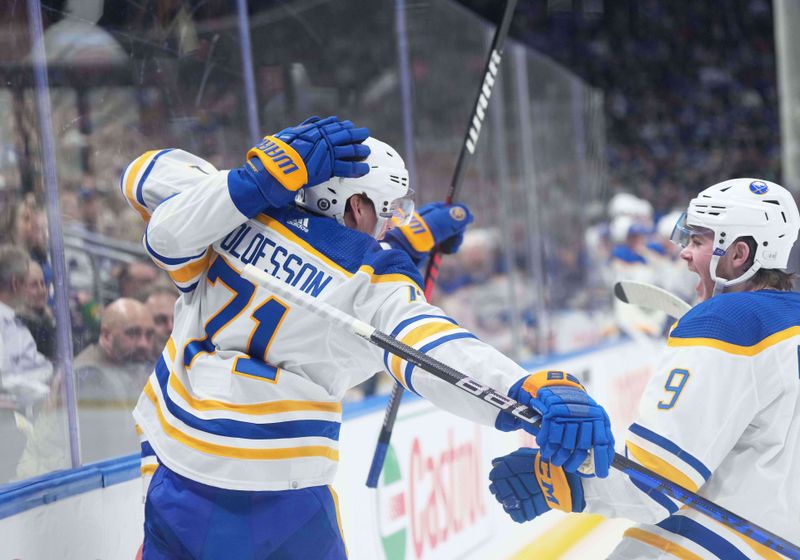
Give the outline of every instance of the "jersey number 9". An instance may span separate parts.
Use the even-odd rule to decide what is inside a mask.
[[[690,376],[689,370],[683,369],[678,369],[676,368],[671,371],[663,389],[672,394],[669,402],[659,401],[657,405],[659,409],[666,410],[672,409],[675,405]]]

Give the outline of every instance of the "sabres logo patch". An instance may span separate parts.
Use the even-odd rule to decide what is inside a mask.
[[[451,217],[455,220],[459,221],[463,221],[466,217],[466,212],[461,206],[455,206],[450,208],[449,212]]]
[[[752,192],[757,195],[762,195],[768,192],[769,189],[768,186],[764,181],[757,180],[750,183],[749,187]]]

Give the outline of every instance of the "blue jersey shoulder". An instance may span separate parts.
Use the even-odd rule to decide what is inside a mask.
[[[612,248],[611,255],[611,260],[619,260],[628,263],[641,263],[646,264],[646,259],[625,245],[617,245]]]
[[[305,211],[293,206],[269,210],[263,213],[276,220],[281,224],[292,234],[308,244],[314,249],[349,272],[354,273],[362,266],[365,254],[379,247],[378,243],[370,236],[342,225],[330,217],[319,216]]]
[[[363,264],[369,266],[373,269],[375,275],[384,275],[399,274],[407,277],[417,285],[421,289],[423,289],[423,280],[419,271],[412,261],[408,254],[401,250],[397,249],[384,249],[376,244],[375,248],[367,253],[364,258]]]
[[[768,290],[749,292],[738,292],[718,295],[696,306],[683,316],[670,334],[670,338],[708,338],[731,344],[742,346],[752,346],[774,334],[796,326],[800,326],[800,293]]]

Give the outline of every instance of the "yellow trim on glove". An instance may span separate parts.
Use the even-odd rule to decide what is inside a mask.
[[[572,501],[571,490],[568,483],[566,475],[561,467],[557,467],[552,465],[548,462],[541,459],[541,454],[536,454],[534,471],[538,483],[543,493],[544,497],[551,509],[557,509],[566,512],[572,512]]]
[[[409,224],[398,228],[415,251],[422,253],[430,252],[433,247],[435,242],[432,233],[423,218],[415,211]]]
[[[274,136],[265,136],[261,143],[249,150],[246,157],[251,168],[258,174],[258,170],[248,161],[256,156],[261,162],[266,170],[286,189],[293,192],[298,190],[308,183],[308,174],[304,161],[296,151],[286,143]]]
[[[521,388],[527,392],[535,398],[539,389],[549,386],[566,386],[575,388],[585,392],[585,388],[579,383],[570,380],[565,372],[561,371],[543,370],[529,375],[523,383]]]

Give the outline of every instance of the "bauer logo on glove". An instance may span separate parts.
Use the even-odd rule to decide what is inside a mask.
[[[608,476],[608,470],[614,456],[614,441],[608,416],[604,409],[589,396],[576,377],[561,371],[540,371],[518,380],[509,390],[508,395],[520,403],[532,407],[542,414],[542,422],[539,428],[523,422],[506,413],[499,413],[495,426],[504,432],[521,428],[534,434],[543,459],[571,473],[578,471],[583,475],[594,474],[602,478]],[[588,456],[593,458],[593,465],[583,465]]]

